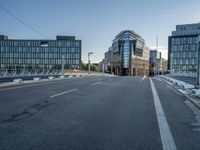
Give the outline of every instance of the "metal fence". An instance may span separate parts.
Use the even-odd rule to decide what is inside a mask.
[[[25,69],[23,70],[9,69],[10,70],[6,69],[0,69],[0,78],[16,77],[20,77],[20,76],[24,77],[29,76],[36,76],[53,75],[62,75],[62,70],[55,70],[57,69],[51,70],[47,69],[39,70],[35,69],[37,70],[25,70]],[[73,75],[90,74],[88,73],[92,74],[96,74],[98,73],[99,75],[99,72],[92,72],[94,71],[89,72],[85,70],[77,70],[68,69],[64,70],[64,75]]]

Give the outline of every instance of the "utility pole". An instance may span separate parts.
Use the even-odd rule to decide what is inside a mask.
[[[64,76],[64,55],[62,55],[62,76]]]
[[[94,54],[92,53],[94,52],[88,52],[88,71],[90,74],[91,63],[90,59],[90,55]]]

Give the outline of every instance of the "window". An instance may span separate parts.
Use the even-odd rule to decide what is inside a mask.
[[[41,43],[41,47],[48,47],[48,42],[46,41],[42,41]]]

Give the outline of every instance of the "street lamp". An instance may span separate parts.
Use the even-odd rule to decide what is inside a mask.
[[[91,63],[90,60],[90,55],[94,54],[92,53],[94,52],[88,52],[88,71],[90,74],[90,66],[91,68],[90,63]]]

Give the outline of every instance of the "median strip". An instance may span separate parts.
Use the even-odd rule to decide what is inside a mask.
[[[150,82],[153,96],[155,108],[156,109],[156,113],[159,127],[160,134],[163,148],[163,150],[177,150],[172,134],[169,127],[168,123],[166,119],[165,114],[162,107],[159,97],[155,88],[155,86],[151,78],[150,77]]]
[[[71,89],[73,90],[69,90],[55,95],[50,96],[50,98],[52,98],[65,94],[72,92],[77,91],[77,89]]]

